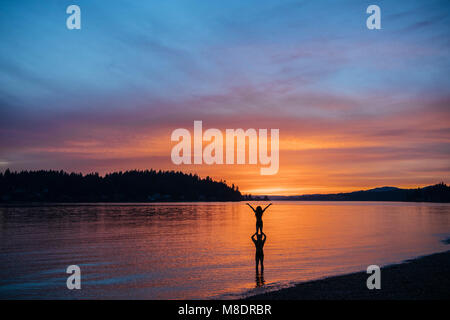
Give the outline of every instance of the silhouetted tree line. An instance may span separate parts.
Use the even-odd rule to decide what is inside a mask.
[[[189,201],[238,201],[244,199],[236,185],[229,186],[223,181],[213,181],[209,176],[202,179],[197,175],[173,171],[137,170],[110,173],[102,177],[97,173],[93,173],[84,175],[80,173],[67,173],[63,171],[31,171],[11,172],[8,168],[4,173],[0,173],[0,202],[116,202]]]
[[[417,202],[450,202],[450,187],[443,183],[443,182],[435,185],[422,188],[412,189],[388,188],[381,188],[370,190],[347,193],[331,194],[320,194],[289,197],[289,200],[328,201],[394,201]]]

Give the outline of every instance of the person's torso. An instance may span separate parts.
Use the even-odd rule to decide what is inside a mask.
[[[260,253],[263,251],[264,242],[261,240],[257,240],[255,243],[256,251]]]

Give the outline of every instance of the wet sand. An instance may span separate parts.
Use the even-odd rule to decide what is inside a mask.
[[[369,290],[366,285],[367,279],[370,275],[365,272],[354,273],[346,275],[327,278],[320,280],[297,284],[296,286],[250,297],[247,299],[290,300],[392,300],[409,300],[450,299],[450,251],[417,258],[413,260],[409,260],[399,264],[386,266],[381,268],[381,290]]]

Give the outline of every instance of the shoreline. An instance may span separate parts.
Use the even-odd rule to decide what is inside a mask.
[[[61,206],[70,205],[87,206],[91,205],[95,206],[112,205],[140,205],[175,204],[182,204],[187,203],[191,204],[206,203],[232,203],[247,202],[250,200],[199,200],[183,201],[122,201],[121,202],[107,201],[103,202],[99,201],[85,202],[87,201],[73,202],[19,202],[0,202],[0,207],[17,207],[50,206]],[[308,202],[312,203],[319,202],[329,203],[333,202],[338,203],[396,203],[419,204],[450,204],[450,202],[420,201],[383,200],[294,200],[288,199],[290,200],[251,200],[251,202],[260,202],[267,203],[268,201],[285,202]]]
[[[370,275],[364,271],[299,283],[292,287],[246,297],[245,300],[437,300],[450,300],[450,250],[436,253],[404,261],[398,264],[394,264],[381,267],[381,290],[368,290],[366,284],[367,279]]]

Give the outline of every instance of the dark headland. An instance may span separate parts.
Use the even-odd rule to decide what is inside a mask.
[[[446,203],[450,202],[450,187],[443,183],[414,189],[404,189],[393,187],[383,187],[346,193],[326,194],[310,194],[294,196],[270,196],[271,200],[319,201],[389,201],[412,202],[431,202]]]
[[[450,251],[446,251],[392,265],[381,268],[381,289],[369,290],[366,285],[366,281],[369,276],[365,271],[298,284],[293,287],[254,296],[247,298],[254,300],[421,300],[450,299]]]
[[[177,171],[135,170],[114,172],[102,176],[97,173],[93,173],[84,175],[80,173],[68,173],[63,171],[47,170],[12,172],[7,169],[4,173],[0,173],[0,203],[41,202],[66,202],[70,203],[89,202],[166,202],[189,201],[239,201],[244,199],[237,186],[228,184],[224,181],[215,181],[209,177],[202,178],[195,174],[188,174]]]

